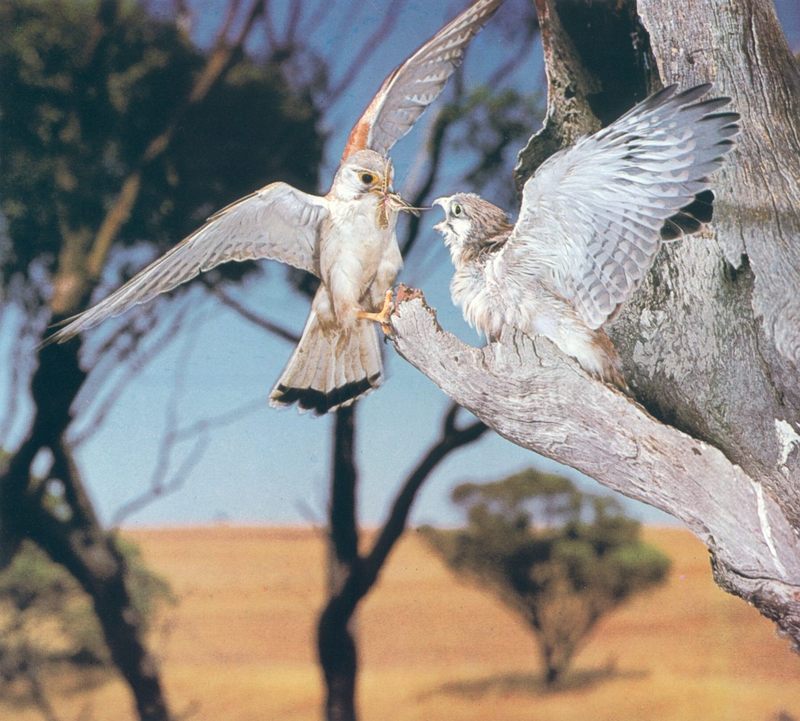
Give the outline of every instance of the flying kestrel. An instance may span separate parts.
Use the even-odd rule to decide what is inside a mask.
[[[460,64],[469,43],[504,0],[478,0],[438,32],[387,77],[350,134],[330,190],[322,197],[307,194],[281,182],[272,183],[218,211],[201,227],[98,304],[67,322],[49,341],[62,342],[169,290],[224,262],[258,259],[276,259],[318,276],[321,282],[299,343],[270,396],[272,406],[297,405],[321,414],[348,404],[379,385],[382,379],[382,358],[373,320],[403,263],[394,232],[398,211],[410,208],[391,189],[393,170],[388,152],[443,90],[448,78]]]
[[[663,239],[676,229],[694,231],[701,225],[685,214],[698,195],[709,196],[709,176],[720,167],[739,130],[737,113],[719,111],[731,101],[725,97],[702,99],[712,87],[709,83],[678,93],[672,85],[644,100],[609,126],[550,157],[524,185],[520,214],[513,227],[502,210],[474,194],[457,194],[434,201],[445,210],[445,220],[435,226],[450,251],[455,270],[451,285],[452,299],[462,308],[466,321],[493,341],[504,326],[513,326],[530,335],[545,335],[563,352],[575,358],[587,372],[624,388],[618,355],[602,327],[639,286],[654,261]]]

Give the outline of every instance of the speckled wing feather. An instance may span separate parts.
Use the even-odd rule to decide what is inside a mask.
[[[708,176],[719,168],[739,129],[736,112],[717,112],[729,103],[729,98],[702,99],[712,86],[702,85],[677,94],[675,86],[668,87],[645,100],[612,124],[549,158],[525,184],[519,219],[503,251],[506,272],[517,274],[516,280],[524,283],[528,275],[546,284],[571,303],[589,327],[599,328],[640,284],[660,248],[663,223],[709,187]]]
[[[273,183],[239,200],[216,213],[200,228],[140,272],[118,290],[85,312],[67,321],[67,325],[49,338],[48,342],[62,342],[110,317],[120,315],[136,305],[144,303],[169,290],[224,262],[260,259],[275,259],[318,275],[317,240],[322,219],[328,215],[325,199],[301,192],[284,183]]]
[[[427,106],[437,98],[444,88],[448,79],[461,63],[467,46],[504,0],[477,0],[423,45],[407,60],[388,76],[360,119],[352,129],[342,159],[361,149],[368,148],[385,155],[395,143],[408,132]]]

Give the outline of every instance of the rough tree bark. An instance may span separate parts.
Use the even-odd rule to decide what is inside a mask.
[[[800,71],[786,44],[771,4],[760,0],[687,0],[678,4],[664,0],[610,3],[537,1],[548,76],[548,110],[545,126],[521,153],[515,174],[518,186],[552,152],[613,118],[662,84],[714,81],[715,93],[731,95],[744,129],[732,159],[714,179],[715,209],[713,225],[701,234],[666,245],[646,283],[610,329],[637,402],[591,379],[545,340],[525,338],[509,328],[498,342],[478,351],[441,330],[418,294],[401,291],[393,319],[396,349],[452,397],[509,440],[580,470],[614,489],[679,517],[709,547],[716,583],[753,604],[800,645],[800,392],[800,310],[797,293],[800,283]]]

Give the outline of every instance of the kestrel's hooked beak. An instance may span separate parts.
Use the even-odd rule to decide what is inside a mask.
[[[438,205],[442,208],[445,213],[445,218],[441,222],[434,225],[432,229],[444,235],[448,229],[447,220],[447,204],[451,198],[449,197],[441,197],[434,200],[431,207]]]

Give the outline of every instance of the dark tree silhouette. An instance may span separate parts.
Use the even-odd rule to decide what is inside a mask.
[[[75,580],[65,569],[52,562],[33,544],[25,542],[11,564],[0,572],[0,608],[2,619],[2,631],[0,635],[0,689],[5,697],[20,703],[34,703],[48,720],[59,718],[47,690],[45,677],[66,672],[86,685],[103,679],[98,672],[112,668],[107,648],[90,600]],[[168,583],[145,567],[137,548],[128,542],[119,543],[129,571],[129,583],[133,604],[147,628],[151,626],[159,605],[173,600]],[[58,499],[53,499],[52,507],[55,513],[66,511]],[[57,629],[57,633],[42,634],[42,628]]]
[[[463,426],[457,425],[458,406],[452,405],[446,414],[439,439],[431,445],[409,476],[404,480],[387,517],[368,551],[359,551],[359,527],[356,514],[357,470],[354,461],[354,406],[337,411],[333,460],[329,529],[329,596],[318,622],[318,653],[326,684],[325,714],[328,721],[352,721],[357,718],[356,705],[356,685],[358,665],[357,646],[351,627],[358,606],[374,585],[390,553],[405,530],[409,514],[417,493],[432,471],[451,452],[478,439],[487,430],[483,423],[474,421]]]
[[[0,139],[4,173],[0,174],[0,201],[11,247],[0,254],[0,275],[7,298],[26,311],[26,323],[15,359],[32,366],[24,356],[42,335],[47,320],[58,321],[85,308],[97,283],[121,269],[111,250],[148,240],[162,245],[186,234],[209,211],[278,176],[301,187],[314,188],[322,146],[309,89],[290,87],[276,64],[258,65],[242,55],[243,44],[263,9],[262,2],[250,3],[245,16],[235,23],[242,2],[232,0],[210,50],[195,48],[175,24],[154,21],[135,5],[103,0],[95,5],[63,2],[58,13],[38,0],[15,0],[0,7],[2,26],[14,29],[0,38],[0,61],[4,69]],[[71,405],[88,374],[79,361],[80,341],[39,350],[30,383],[34,419],[0,475],[0,551],[10,561],[23,539],[34,541],[75,577],[92,599],[113,660],[128,683],[142,721],[165,721],[169,715],[156,664],[145,644],[140,616],[131,599],[127,565],[110,534],[101,527],[64,434],[74,417]],[[131,354],[131,331],[115,333],[102,348],[106,356],[121,362]],[[59,483],[69,513],[54,516],[47,504],[47,488]],[[252,121],[231,124],[231,111]],[[36,461],[49,466],[43,475],[32,470]],[[272,152],[274,138],[280,138],[283,153]],[[239,276],[247,267],[237,266],[225,271]]]

